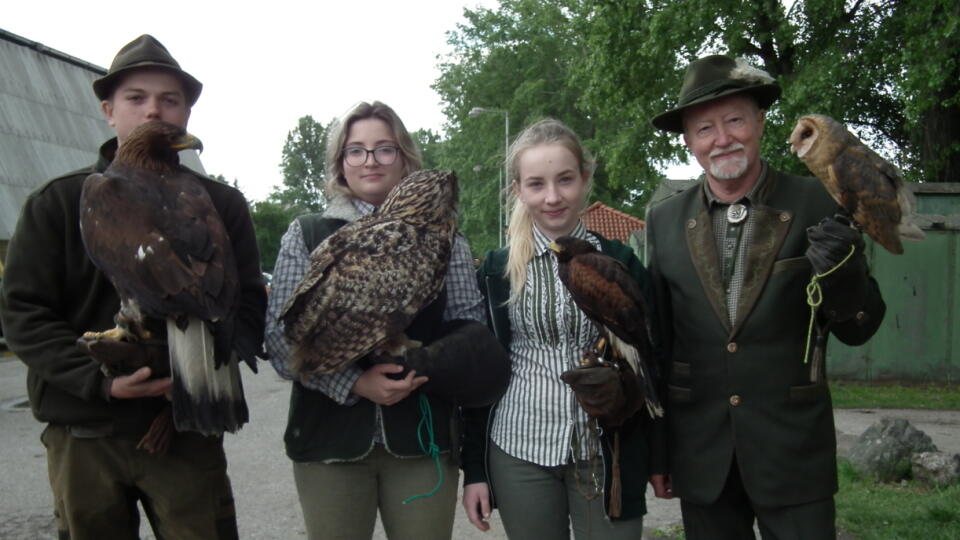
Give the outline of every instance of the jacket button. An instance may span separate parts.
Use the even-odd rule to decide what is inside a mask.
[[[687,223],[687,227],[688,229],[692,229],[696,227],[696,220],[694,219],[689,219]]]
[[[792,216],[789,212],[784,212],[780,214],[780,219],[782,222],[786,222],[790,220]]]
[[[736,407],[740,405],[742,400],[740,396],[738,395],[733,395],[729,397],[729,402],[731,406]]]
[[[726,348],[728,352],[733,353],[737,352],[738,347],[736,343],[735,342],[731,342],[727,344]]]

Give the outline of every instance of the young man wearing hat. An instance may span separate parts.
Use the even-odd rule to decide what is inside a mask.
[[[658,497],[680,496],[686,539],[754,539],[753,526],[756,519],[763,538],[835,538],[836,446],[831,400],[822,365],[828,333],[851,345],[861,344],[874,335],[886,308],[866,265],[860,232],[833,217],[839,208],[816,179],[787,175],[769,167],[759,154],[766,110],[778,99],[781,90],[772,77],[740,60],[718,55],[699,59],[688,65],[676,108],[653,118],[656,128],[679,134],[704,171],[701,183],[652,207],[647,214],[647,243],[664,339],[662,368],[668,379],[666,432],[654,470],[670,471],[650,479]],[[813,324],[805,290],[813,275],[832,271],[818,280],[823,295]]]
[[[161,120],[185,127],[203,85],[182,69],[162,44],[150,35],[141,36],[121,49],[106,75],[92,83],[106,119],[118,136],[102,144],[96,165],[50,180],[28,197],[9,245],[0,309],[9,346],[28,367],[28,393],[35,418],[48,424],[41,437],[48,455],[48,469],[60,539],[139,538],[139,500],[158,538],[227,539],[238,538],[233,500],[221,437],[205,437],[195,433],[174,433],[167,452],[152,454],[136,447],[159,412],[166,407],[170,378],[152,378],[149,366],[126,376],[111,377],[100,370],[97,362],[77,349],[75,342],[84,331],[110,329],[120,304],[116,290],[86,255],[79,231],[79,198],[85,177],[95,171],[104,171],[133,128],[149,120]],[[242,289],[237,331],[262,340],[266,299],[252,223],[242,194],[233,188],[199,175],[227,228],[238,263]],[[130,354],[155,354],[132,346]]]

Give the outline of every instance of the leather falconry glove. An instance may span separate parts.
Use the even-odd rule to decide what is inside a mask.
[[[819,278],[822,295],[821,313],[831,319],[842,322],[854,317],[863,307],[866,302],[869,272],[864,254],[864,242],[860,230],[856,228],[846,216],[839,214],[822,219],[818,225],[807,229],[809,245],[805,254]],[[856,251],[844,262],[850,253],[851,246]]]
[[[638,379],[629,368],[619,369],[612,364],[602,363],[590,363],[592,364],[565,371],[560,378],[571,387],[579,404],[591,416],[596,418],[606,428],[615,428],[620,426],[635,413],[639,410],[643,402]]]
[[[425,392],[464,407],[482,407],[496,402],[506,390],[510,375],[510,364],[508,355],[492,333],[484,324],[471,320],[451,320],[441,324],[437,332],[438,338],[428,345],[407,350],[404,359],[396,357],[373,359],[377,363],[386,361],[401,364],[406,368],[397,377],[402,378],[411,370],[415,370],[418,376],[426,376],[430,379],[421,387]]]
[[[163,339],[149,342],[133,342],[81,337],[77,340],[77,345],[79,349],[93,358],[99,363],[104,374],[110,377],[128,375],[145,366],[151,368],[151,378],[160,378],[169,376],[169,361],[167,345]]]

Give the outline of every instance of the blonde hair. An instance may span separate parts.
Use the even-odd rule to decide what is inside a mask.
[[[372,103],[360,102],[337,121],[328,137],[326,152],[326,176],[325,191],[328,198],[332,198],[339,194],[354,196],[347,184],[344,174],[342,152],[351,127],[358,120],[374,118],[383,121],[390,129],[399,147],[404,166],[402,176],[406,176],[422,167],[422,160],[420,150],[401,120],[392,108],[381,102],[375,101]]]
[[[592,184],[593,160],[576,134],[568,127],[558,120],[547,118],[531,124],[521,132],[510,146],[507,157],[507,162],[509,177],[507,198],[510,216],[507,234],[508,256],[505,274],[510,283],[510,296],[507,303],[515,303],[522,294],[527,274],[527,265],[533,257],[534,244],[533,237],[533,219],[527,207],[516,197],[520,181],[519,161],[524,151],[536,146],[557,144],[562,146],[571,152],[576,159],[581,173],[588,177],[585,194],[589,194]]]

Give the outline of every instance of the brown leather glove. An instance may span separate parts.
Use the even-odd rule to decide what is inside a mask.
[[[96,360],[105,374],[111,377],[130,374],[141,368],[146,366],[151,368],[151,378],[160,378],[169,376],[170,372],[168,352],[166,342],[161,340],[148,342],[131,342],[106,339],[92,338],[81,336],[77,341],[78,348]]]
[[[630,369],[621,370],[610,364],[584,366],[561,373],[561,379],[570,386],[582,408],[591,416],[597,418],[603,427],[612,428],[619,427],[639,409],[643,399],[637,399],[638,386],[635,377]]]

